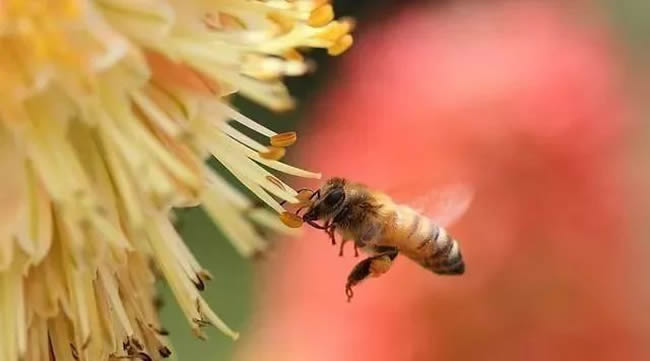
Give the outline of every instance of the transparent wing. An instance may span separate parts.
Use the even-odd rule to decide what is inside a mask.
[[[471,204],[474,197],[474,188],[465,183],[453,183],[440,185],[432,184],[413,186],[396,188],[393,192],[389,191],[385,193],[392,198],[396,203],[404,204],[411,207],[415,210],[428,217],[439,226],[448,227],[457,221],[467,210]]]
[[[448,227],[457,221],[468,209],[473,199],[474,193],[473,189],[467,185],[457,184],[456,185],[448,186],[439,190],[432,190],[426,193],[410,202],[411,207],[432,219],[438,225],[444,227]]]

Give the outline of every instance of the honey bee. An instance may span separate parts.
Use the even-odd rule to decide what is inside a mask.
[[[316,228],[324,230],[329,236],[333,244],[336,244],[335,233],[339,234],[342,238],[339,255],[343,255],[343,247],[346,242],[353,240],[357,256],[357,248],[371,255],[354,266],[348,277],[345,290],[349,302],[354,295],[352,288],[370,276],[377,277],[387,272],[398,254],[402,254],[425,268],[439,275],[462,275],[465,271],[465,265],[458,242],[448,234],[444,227],[463,214],[468,207],[471,200],[471,192],[469,188],[457,187],[456,192],[448,192],[447,203],[439,202],[436,219],[432,219],[409,206],[395,202],[386,194],[372,190],[362,184],[352,183],[345,179],[336,177],[328,180],[320,189],[313,191],[304,206],[296,211],[297,217],[302,209],[307,209],[301,217],[302,221]],[[322,225],[316,221],[323,221]]]

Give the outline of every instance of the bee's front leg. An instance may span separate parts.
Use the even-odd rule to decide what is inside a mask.
[[[328,220],[325,224],[325,230],[329,237],[330,237],[332,245],[336,245],[335,235],[336,225]]]
[[[395,259],[398,254],[398,249],[391,247],[381,247],[378,253],[374,256],[365,259],[357,264],[353,269],[349,275],[346,283],[345,290],[349,303],[354,294],[351,288],[370,276],[377,277],[387,272],[390,268],[394,259]]]

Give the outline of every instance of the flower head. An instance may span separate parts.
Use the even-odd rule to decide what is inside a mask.
[[[275,133],[238,112],[228,102],[228,96],[238,92],[276,111],[290,108],[293,102],[282,82],[283,77],[303,74],[311,68],[296,49],[304,47],[324,47],[334,56],[351,45],[351,21],[334,21],[331,5],[322,1],[267,1],[87,0],[39,1],[9,0],[0,4],[0,167],[4,179],[0,199],[0,318],[4,331],[0,333],[0,359],[9,361],[54,359],[105,360],[127,356],[157,359],[170,355],[154,306],[154,272],[159,271],[168,282],[196,335],[202,336],[201,327],[212,324],[233,337],[238,336],[223,323],[198,294],[211,275],[200,266],[168,220],[172,207],[201,205],[229,237],[241,255],[249,255],[266,247],[252,223],[282,231],[286,229],[271,212],[252,207],[253,203],[203,163],[211,155],[274,211],[284,211],[276,199],[297,202],[295,190],[268,172],[268,168],[296,176],[318,178],[318,174],[295,168],[278,161],[296,138],[295,133]],[[243,128],[269,139],[267,146],[256,141]]]

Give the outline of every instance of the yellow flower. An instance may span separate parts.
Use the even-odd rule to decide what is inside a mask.
[[[332,8],[327,2],[314,0],[210,0],[5,0],[0,5],[0,175],[0,360],[115,360],[125,357],[156,360],[169,355],[153,301],[155,272],[160,271],[172,289],[193,330],[200,336],[202,326],[213,325],[236,338],[199,295],[210,275],[198,263],[168,220],[173,207],[201,205],[232,241],[241,255],[249,255],[266,247],[253,225],[286,230],[273,212],[251,208],[252,202],[204,164],[205,157],[212,156],[277,213],[284,211],[276,199],[297,202],[295,190],[269,173],[268,168],[291,175],[316,178],[320,176],[277,161],[296,138],[294,133],[277,134],[246,117],[228,104],[228,96],[237,92],[277,111],[293,106],[281,78],[305,73],[310,68],[296,48],[322,47],[335,56],[351,46],[351,21],[334,21]],[[254,141],[251,132],[270,138],[268,146]]]

